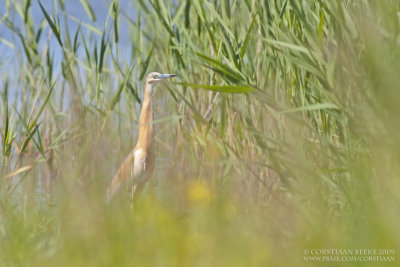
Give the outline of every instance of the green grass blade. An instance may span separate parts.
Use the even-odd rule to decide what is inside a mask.
[[[25,150],[30,141],[38,129],[39,126],[37,124],[32,131],[26,133],[28,134],[24,140],[23,144],[21,146],[20,153],[23,153]]]
[[[221,62],[204,55],[199,53],[195,53],[199,58],[211,65],[210,67],[218,69],[220,71],[226,75],[231,79],[236,82],[241,82],[239,81],[245,82],[245,80],[242,76],[242,75],[237,72],[225,64]]]
[[[43,13],[50,27],[55,35],[57,40],[59,43],[61,47],[63,47],[63,43],[61,39],[61,36],[59,28],[56,25],[50,17],[42,5],[40,1],[38,2]]]
[[[81,3],[83,7],[90,19],[94,22],[96,22],[96,17],[93,10],[91,6],[87,0],[80,0]]]
[[[203,89],[217,92],[228,93],[249,93],[257,91],[254,87],[242,85],[211,85],[203,84],[183,83],[179,83],[179,85],[198,89]]]
[[[156,12],[158,19],[160,19],[161,22],[164,27],[173,38],[175,35],[170,25],[164,17],[162,13],[162,6],[160,6],[160,4],[158,0],[152,0],[150,2],[153,7],[153,8]]]
[[[24,14],[24,23],[26,24],[28,23],[29,15],[29,9],[31,5],[31,0],[27,0],[26,2]]]
[[[243,58],[248,46],[251,35],[252,32],[255,24],[255,20],[258,13],[257,11],[254,15],[248,31],[247,33],[241,49],[240,54],[240,62],[243,62]]]
[[[141,80],[143,79],[145,74],[146,74],[147,70],[148,69],[151,58],[152,55],[155,47],[156,39],[155,39],[152,44],[152,46],[142,66],[142,69],[139,78],[139,80]]]
[[[5,123],[4,127],[3,142],[3,155],[6,156],[7,147],[9,142],[9,118],[8,103],[6,102],[4,107],[5,109],[5,119],[4,117]]]
[[[121,94],[123,90],[127,85],[131,75],[132,71],[134,67],[135,66],[132,66],[127,74],[123,75],[125,76],[123,81],[120,85],[116,94],[112,100],[109,106],[110,106],[109,110],[113,110],[116,104],[119,102]]]
[[[84,22],[81,20],[69,14],[67,14],[67,17],[72,20],[81,25],[90,31],[96,34],[97,35],[101,36],[102,34],[101,30],[100,30],[94,26]]]
[[[282,114],[291,113],[305,111],[323,110],[330,109],[335,109],[339,110],[339,107],[336,105],[332,103],[319,103],[311,105],[310,105],[293,109],[291,109],[278,112]]]
[[[118,43],[119,37],[118,33],[119,29],[119,19],[120,9],[119,2],[118,0],[114,0],[112,6],[112,14],[114,21],[114,33],[115,43]]]
[[[45,107],[49,101],[50,99],[50,97],[54,89],[56,82],[54,82],[51,86],[49,91],[46,96],[42,104],[39,109],[34,118],[30,123],[28,126],[28,129],[29,131],[35,126],[38,119],[42,113]]]
[[[106,34],[105,31],[104,31],[102,36],[100,49],[99,60],[99,65],[98,72],[101,73],[102,73],[103,68],[104,60],[107,44],[106,38],[105,35]]]

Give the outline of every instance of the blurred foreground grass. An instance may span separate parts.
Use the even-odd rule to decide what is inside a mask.
[[[1,28],[12,32],[12,39],[0,38],[0,45],[13,50],[16,56],[0,55],[2,107],[0,113],[2,143],[0,197],[0,266],[287,266],[334,265],[355,266],[398,265],[398,255],[387,262],[363,259],[310,263],[303,258],[305,249],[355,249],[359,248],[398,249],[400,240],[400,104],[400,40],[400,3],[394,0],[380,1],[277,1],[160,1],[133,1],[137,14],[125,14],[118,1],[108,1],[109,12],[104,25],[100,25],[88,1],[75,2],[85,10],[90,21],[73,28],[77,21],[66,12],[67,1],[6,1],[5,12],[0,18]],[[156,95],[157,160],[155,174],[132,211],[127,197],[107,206],[104,200],[105,189],[118,165],[136,141],[136,128],[144,76],[151,71],[180,74],[181,82],[161,84]],[[131,51],[121,51],[119,29],[122,25],[129,28]],[[41,12],[41,23],[36,22],[31,14],[33,6]]]

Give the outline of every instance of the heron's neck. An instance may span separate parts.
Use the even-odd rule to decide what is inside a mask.
[[[153,116],[153,91],[155,84],[150,84],[146,83],[145,88],[143,102],[140,115],[139,122],[139,126],[138,143],[137,145],[145,149],[149,148],[153,142],[154,135]]]

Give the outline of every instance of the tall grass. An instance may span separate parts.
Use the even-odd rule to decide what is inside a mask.
[[[91,1],[79,1],[87,14],[86,22],[78,20],[67,13],[68,1],[5,1],[5,13],[0,17],[1,28],[14,32],[11,39],[0,38],[0,45],[12,48],[16,57],[0,55],[2,107],[0,113],[2,148],[0,194],[0,265],[18,265],[97,266],[101,265],[212,266],[310,266],[303,256],[304,249],[343,248],[397,249],[399,245],[400,163],[400,90],[399,17],[400,7],[398,1],[335,0],[229,1],[181,1],[143,0],[133,1],[137,14],[126,14],[119,1],[108,1],[108,17],[102,20],[97,19]],[[149,71],[180,74],[178,82],[160,84],[156,94],[157,161],[154,176],[132,211],[128,197],[108,206],[104,200],[105,189],[116,169],[134,144],[144,79]],[[121,45],[120,27],[128,27],[131,51],[124,51]],[[359,260],[335,264],[354,266],[378,264]],[[41,12],[42,22],[34,21],[32,11],[34,7]],[[79,27],[70,26],[78,21]]]

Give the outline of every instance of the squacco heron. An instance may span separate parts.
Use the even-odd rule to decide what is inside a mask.
[[[126,187],[130,188],[132,193],[132,198],[134,201],[143,189],[145,184],[150,178],[154,169],[155,159],[154,129],[153,120],[153,98],[155,87],[159,82],[172,77],[179,76],[175,74],[161,74],[157,72],[151,72],[147,77],[146,81],[142,106],[138,126],[138,138],[137,143],[133,149],[128,155],[123,162],[116,173],[107,190],[107,202],[108,202]]]

